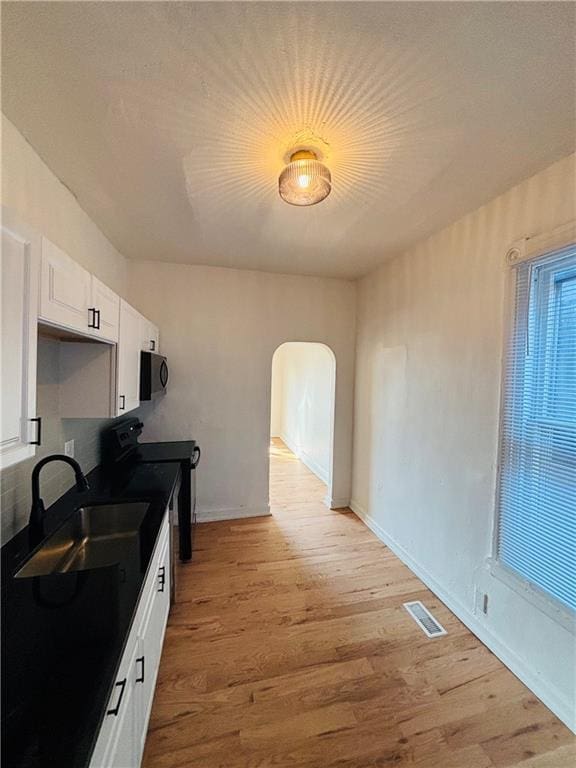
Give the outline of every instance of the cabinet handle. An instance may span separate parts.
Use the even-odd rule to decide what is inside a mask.
[[[36,440],[30,441],[30,445],[36,445],[40,446],[42,437],[42,417],[37,417],[35,418],[30,418],[30,422],[35,422],[37,425],[37,429]]]
[[[159,581],[158,591],[161,592],[164,592],[165,582],[165,566],[160,566],[158,575]]]
[[[96,324],[96,317],[97,309],[93,307],[88,308],[88,310],[89,315],[88,322],[88,327],[96,329],[98,327]],[[90,318],[90,313],[92,313],[92,318]]]
[[[120,399],[121,403],[120,402],[119,410],[124,410],[125,408],[125,395],[120,395]]]
[[[141,677],[136,677],[136,683],[144,683],[145,677],[145,656],[141,656],[136,659],[136,664],[141,664]]]
[[[108,710],[107,710],[106,714],[116,716],[118,715],[127,681],[125,677],[124,679],[115,683],[115,687],[119,687],[120,691],[118,699],[116,706]]]
[[[163,388],[166,388],[168,382],[169,374],[168,367],[165,360],[162,360],[159,373],[160,379],[161,384]]]
[[[155,351],[155,344],[156,344],[155,340],[150,340],[150,349],[151,351]]]
[[[100,321],[101,315],[101,311],[98,309],[96,309],[95,312],[95,317],[97,314],[97,318],[96,323],[94,327],[97,329],[99,329],[101,328]]]

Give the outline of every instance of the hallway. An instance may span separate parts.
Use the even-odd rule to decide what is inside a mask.
[[[279,438],[272,438],[270,446],[270,501],[272,514],[279,517],[290,512],[294,504],[322,504],[327,492],[327,486],[296,457]]]
[[[383,768],[387,766],[420,766],[424,768],[567,768],[574,764],[574,736],[493,656],[351,512],[329,511],[322,502],[326,487],[277,439],[271,449],[272,517],[200,524],[193,563],[180,568],[179,599],[170,616],[145,755],[145,768],[235,768],[294,767]],[[448,631],[448,636],[429,641],[403,609],[403,601],[422,599]]]

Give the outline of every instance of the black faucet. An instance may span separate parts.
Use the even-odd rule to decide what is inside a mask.
[[[32,472],[32,503],[30,515],[29,525],[31,537],[36,541],[44,537],[44,524],[45,508],[44,503],[40,495],[39,482],[40,472],[45,465],[53,461],[62,461],[70,465],[74,470],[76,482],[76,488],[79,493],[89,489],[89,484],[80,466],[76,460],[68,456],[59,454],[55,454],[43,458],[36,464]]]

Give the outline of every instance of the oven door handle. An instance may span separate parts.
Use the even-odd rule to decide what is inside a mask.
[[[201,452],[200,447],[196,446],[194,449],[193,453],[192,462],[192,469],[195,469],[198,465],[200,460],[201,454]]]

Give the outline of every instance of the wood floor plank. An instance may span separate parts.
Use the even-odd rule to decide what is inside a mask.
[[[521,764],[522,768],[573,768],[576,764],[576,744],[567,744],[556,749],[523,760]]]
[[[144,768],[383,768],[402,766],[425,768],[567,768],[576,765],[575,738],[350,511],[330,511],[321,503],[327,489],[277,440],[271,451],[271,506],[274,516],[199,525],[194,561],[179,568],[178,600],[170,615],[144,758]],[[429,641],[401,606],[412,599],[422,599],[449,631],[447,636]]]

